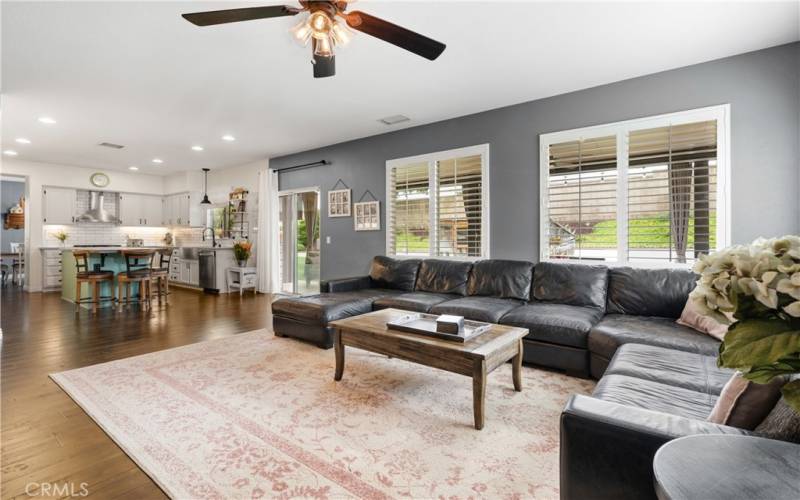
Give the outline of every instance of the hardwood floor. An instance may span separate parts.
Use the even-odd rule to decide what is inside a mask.
[[[0,291],[0,315],[3,333],[1,353],[2,407],[0,422],[2,473],[0,491],[2,498],[30,498],[28,492],[38,498],[69,497],[70,493],[91,498],[165,498],[164,494],[106,434],[49,378],[48,374],[272,326],[269,295],[246,294],[242,298],[237,294],[215,296],[174,288],[169,307],[155,305],[152,311],[131,310],[123,312],[104,310],[94,317],[87,310],[74,315],[72,304],[62,301],[59,294],[28,294],[10,286]],[[81,495],[82,482],[89,495]]]

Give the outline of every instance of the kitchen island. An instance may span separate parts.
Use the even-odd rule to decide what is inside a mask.
[[[85,251],[90,253],[89,260],[89,270],[101,270],[113,271],[115,275],[113,282],[100,283],[100,296],[115,296],[118,282],[117,275],[126,272],[127,268],[125,259],[122,254],[122,250],[154,250],[156,253],[153,260],[153,267],[159,267],[158,252],[172,252],[171,248],[160,246],[158,247],[82,247],[64,248],[61,253],[62,269],[62,299],[75,303],[76,297],[76,287],[77,269],[73,251]],[[138,294],[138,283],[132,283],[132,293]],[[88,296],[91,292],[85,289],[82,294],[84,297]],[[103,305],[112,304],[108,302]]]

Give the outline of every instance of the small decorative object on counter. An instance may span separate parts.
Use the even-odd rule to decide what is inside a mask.
[[[442,315],[436,319],[436,331],[442,333],[457,334],[463,330],[464,324],[464,316]]]
[[[132,238],[131,235],[126,235],[126,246],[131,247],[143,247],[144,245],[143,239],[139,238]]]
[[[62,247],[65,245],[65,241],[67,240],[69,236],[67,232],[63,230],[60,230],[56,232],[51,234],[52,236],[58,240],[59,240],[60,244]]]
[[[233,246],[234,255],[240,267],[247,267],[247,262],[251,255],[252,243],[248,241],[237,241]]]
[[[173,236],[171,232],[167,232],[164,236],[163,240],[162,240],[166,246],[171,247],[173,244]]]

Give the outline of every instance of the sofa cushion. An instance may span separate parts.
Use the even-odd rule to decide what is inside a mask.
[[[531,303],[514,309],[501,318],[500,323],[506,325],[516,326],[529,329],[529,334],[524,338],[528,339],[586,349],[589,330],[602,318],[602,311],[598,308],[581,307],[561,304],[543,303]]]
[[[380,288],[395,289],[409,292],[414,290],[420,263],[420,259],[395,259],[384,256],[375,256],[372,261],[369,275],[375,288]]]
[[[604,310],[606,306],[606,292],[608,281],[608,267],[602,266],[567,263],[541,262],[536,265],[533,277],[533,297],[537,300],[577,306],[597,307]]]
[[[675,319],[679,318],[687,302],[689,293],[695,288],[697,277],[692,271],[683,269],[648,269],[624,267],[611,267],[609,271],[608,300],[607,312],[612,313],[646,316],[666,317]]]
[[[504,299],[492,297],[471,296],[449,301],[441,303],[433,307],[430,312],[433,314],[448,314],[462,316],[467,319],[485,322],[496,323],[507,313],[513,309],[525,303],[514,299]]]
[[[473,264],[472,270],[467,285],[467,294],[473,296],[489,296],[529,301],[533,270],[533,264],[525,261],[499,260],[493,259],[480,261]]]
[[[388,296],[377,299],[373,304],[373,309],[377,310],[379,309],[394,308],[404,310],[427,313],[436,305],[446,301],[461,298],[457,295],[447,294],[441,294],[426,292],[411,292]]]
[[[328,293],[304,297],[296,297],[280,299],[272,303],[272,314],[306,324],[326,326],[329,322],[369,312],[372,310],[372,304],[375,299],[381,296],[381,290],[372,290],[370,294],[365,291]]]
[[[666,348],[639,344],[625,344],[619,348],[610,363],[605,373],[606,375],[617,374],[657,382],[715,395],[719,395],[734,372],[731,370],[717,367],[715,356],[709,356]]]
[[[684,388],[622,375],[605,375],[598,383],[592,395],[599,399],[624,405],[700,420],[705,420],[714,406],[717,396]]]
[[[671,318],[636,316],[617,314],[608,314],[589,332],[588,345],[590,351],[607,359],[611,359],[619,346],[629,343],[634,343],[650,345],[713,356],[717,354],[720,342],[709,336],[678,324]]]
[[[416,291],[437,293],[454,294],[463,296],[466,295],[466,287],[472,263],[468,262],[428,259],[421,263],[417,277]]]

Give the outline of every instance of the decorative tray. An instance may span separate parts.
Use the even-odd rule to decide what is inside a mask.
[[[418,313],[411,313],[387,322],[387,328],[400,331],[418,334],[445,340],[463,343],[485,332],[491,328],[492,324],[481,322],[468,320],[464,320],[464,328],[457,334],[442,333],[437,331],[436,326],[437,315]]]

